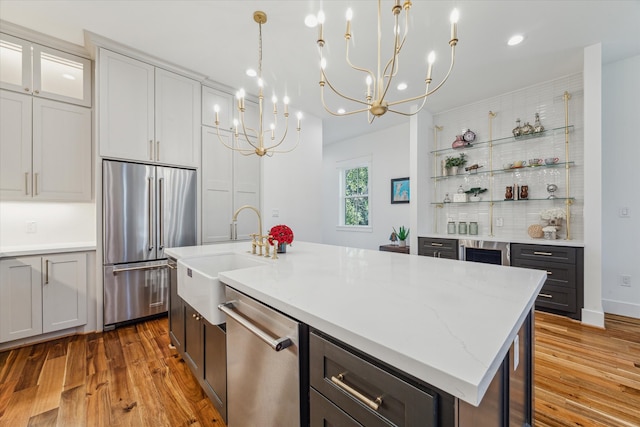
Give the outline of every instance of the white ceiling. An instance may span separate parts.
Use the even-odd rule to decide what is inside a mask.
[[[58,1],[0,0],[0,18],[76,44],[83,45],[85,29],[207,76],[225,85],[255,93],[255,82],[244,74],[247,67],[257,68],[258,26],[252,19],[254,10],[265,10],[269,20],[263,27],[263,70],[268,92],[274,91],[281,97],[286,90],[293,107],[323,118],[325,144],[399,123],[407,118],[389,113],[368,125],[365,115],[332,118],[322,109],[319,93],[319,58],[316,45],[317,30],[304,26],[304,17],[323,8],[326,15],[324,35],[328,61],[327,74],[335,86],[354,97],[363,97],[365,89],[362,74],[346,70],[344,56],[345,11],[350,6],[353,10],[351,59],[354,64],[375,70],[376,1],[368,0],[211,1],[165,0],[94,1],[90,0]],[[409,35],[401,56],[397,81],[408,81],[409,89],[400,95],[391,92],[390,100],[418,95],[426,72],[426,54],[434,49],[438,57],[434,70],[434,83],[440,82],[448,67],[450,31],[448,17],[454,6],[460,10],[456,63],[449,81],[427,101],[426,109],[435,113],[544,81],[582,71],[583,47],[601,42],[604,64],[640,54],[640,1],[576,1],[436,1],[414,0],[410,15]],[[389,51],[387,40],[392,30],[391,0],[382,0],[383,53]],[[517,47],[507,47],[506,40],[515,33],[525,34],[525,41]],[[334,108],[350,106],[331,97],[326,100]]]

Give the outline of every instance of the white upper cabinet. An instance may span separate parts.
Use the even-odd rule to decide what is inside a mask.
[[[91,60],[84,58],[4,34],[0,34],[0,88],[84,106],[90,107],[92,102],[91,93]]]
[[[156,67],[155,74],[155,116],[156,160],[165,163],[174,163],[186,166],[199,166],[200,160],[200,98],[201,87],[198,82]]]
[[[197,81],[160,69],[148,64],[101,48],[99,59],[99,140],[101,156],[183,166],[198,167],[200,158],[200,85]]]
[[[99,136],[100,152],[102,156],[144,161],[155,161],[154,132],[154,67],[145,63],[102,49],[99,58]]]
[[[33,198],[40,200],[56,200],[87,201],[91,200],[92,190],[91,131],[91,110],[73,105],[48,100],[33,98]]]
[[[215,127],[215,109],[216,104],[219,108],[218,118],[219,122],[219,129],[231,131],[233,128],[233,120],[235,116],[235,110],[234,97],[229,94],[209,87],[203,86],[202,89],[202,124],[208,126]]]
[[[238,215],[237,232],[231,230],[233,213],[240,207],[244,205],[250,205],[260,208],[260,192],[261,162],[259,157],[255,155],[245,156],[226,147],[220,142],[215,128],[203,126],[202,131],[203,156],[202,161],[202,231],[202,243],[209,243],[232,240],[234,233],[238,239],[249,239],[251,233],[258,233],[258,222],[254,213],[250,211],[244,211]],[[232,144],[233,133],[221,130],[220,136],[228,146]]]
[[[90,201],[92,197],[91,124],[91,109],[2,90],[0,94],[0,147],[0,197],[4,200]]]
[[[32,146],[32,96],[0,90],[0,198],[5,199],[17,200],[31,198]]]

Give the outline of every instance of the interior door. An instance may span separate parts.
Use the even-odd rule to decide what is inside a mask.
[[[103,161],[103,202],[104,240],[104,264],[114,264],[157,259],[156,249],[157,243],[155,211],[155,167],[140,164],[112,161]]]

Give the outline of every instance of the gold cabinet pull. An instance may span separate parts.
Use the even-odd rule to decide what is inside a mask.
[[[34,176],[34,195],[38,196],[38,173],[35,173]]]
[[[540,293],[539,296],[545,298],[552,299],[553,297],[552,295],[548,294],[546,294]]]
[[[372,409],[377,411],[382,403],[382,396],[378,396],[373,400],[367,397],[344,382],[344,375],[347,373],[341,373],[336,376],[331,376],[331,381],[337,386],[358,400]]]
[[[444,245],[441,243],[431,242],[431,246],[441,247]]]
[[[25,195],[29,195],[28,179],[29,173],[30,172],[25,172]]]
[[[156,141],[156,161],[159,161],[160,153],[160,140]]]
[[[552,256],[553,254],[554,253],[548,252],[544,252],[534,251],[533,254],[535,255]]]
[[[49,284],[49,260],[45,260],[45,280],[44,284],[46,285]]]
[[[551,275],[554,274],[550,271],[546,271],[547,275]]]

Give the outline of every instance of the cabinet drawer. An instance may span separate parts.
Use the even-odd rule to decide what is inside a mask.
[[[437,394],[430,394],[377,367],[365,360],[313,333],[310,336],[310,385],[358,422],[367,426],[414,426],[427,427],[436,425],[436,404]],[[376,411],[373,406],[379,405]],[[356,394],[362,395],[359,399]],[[365,399],[371,403],[365,403]]]
[[[572,247],[554,246],[539,245],[517,244],[511,244],[511,251],[512,259],[517,259],[540,260],[560,262],[571,264],[576,264],[577,256],[577,248]]]
[[[362,427],[362,425],[356,421],[339,408],[333,404],[323,396],[312,388],[310,391],[310,427],[325,427],[330,426],[353,427]]]
[[[418,251],[419,255],[440,257],[442,258],[457,259],[458,249],[458,240],[454,239],[446,239],[434,238],[418,237]]]
[[[512,261],[512,266],[542,270],[547,272],[547,279],[545,283],[547,285],[563,286],[576,289],[576,280],[577,282],[576,268],[574,265],[570,265],[559,263],[540,261],[542,260],[524,260],[518,259]]]
[[[557,286],[549,284],[545,284],[541,290],[536,300],[536,307],[541,307],[569,313],[573,313],[577,311],[576,298],[576,290],[561,286]]]

